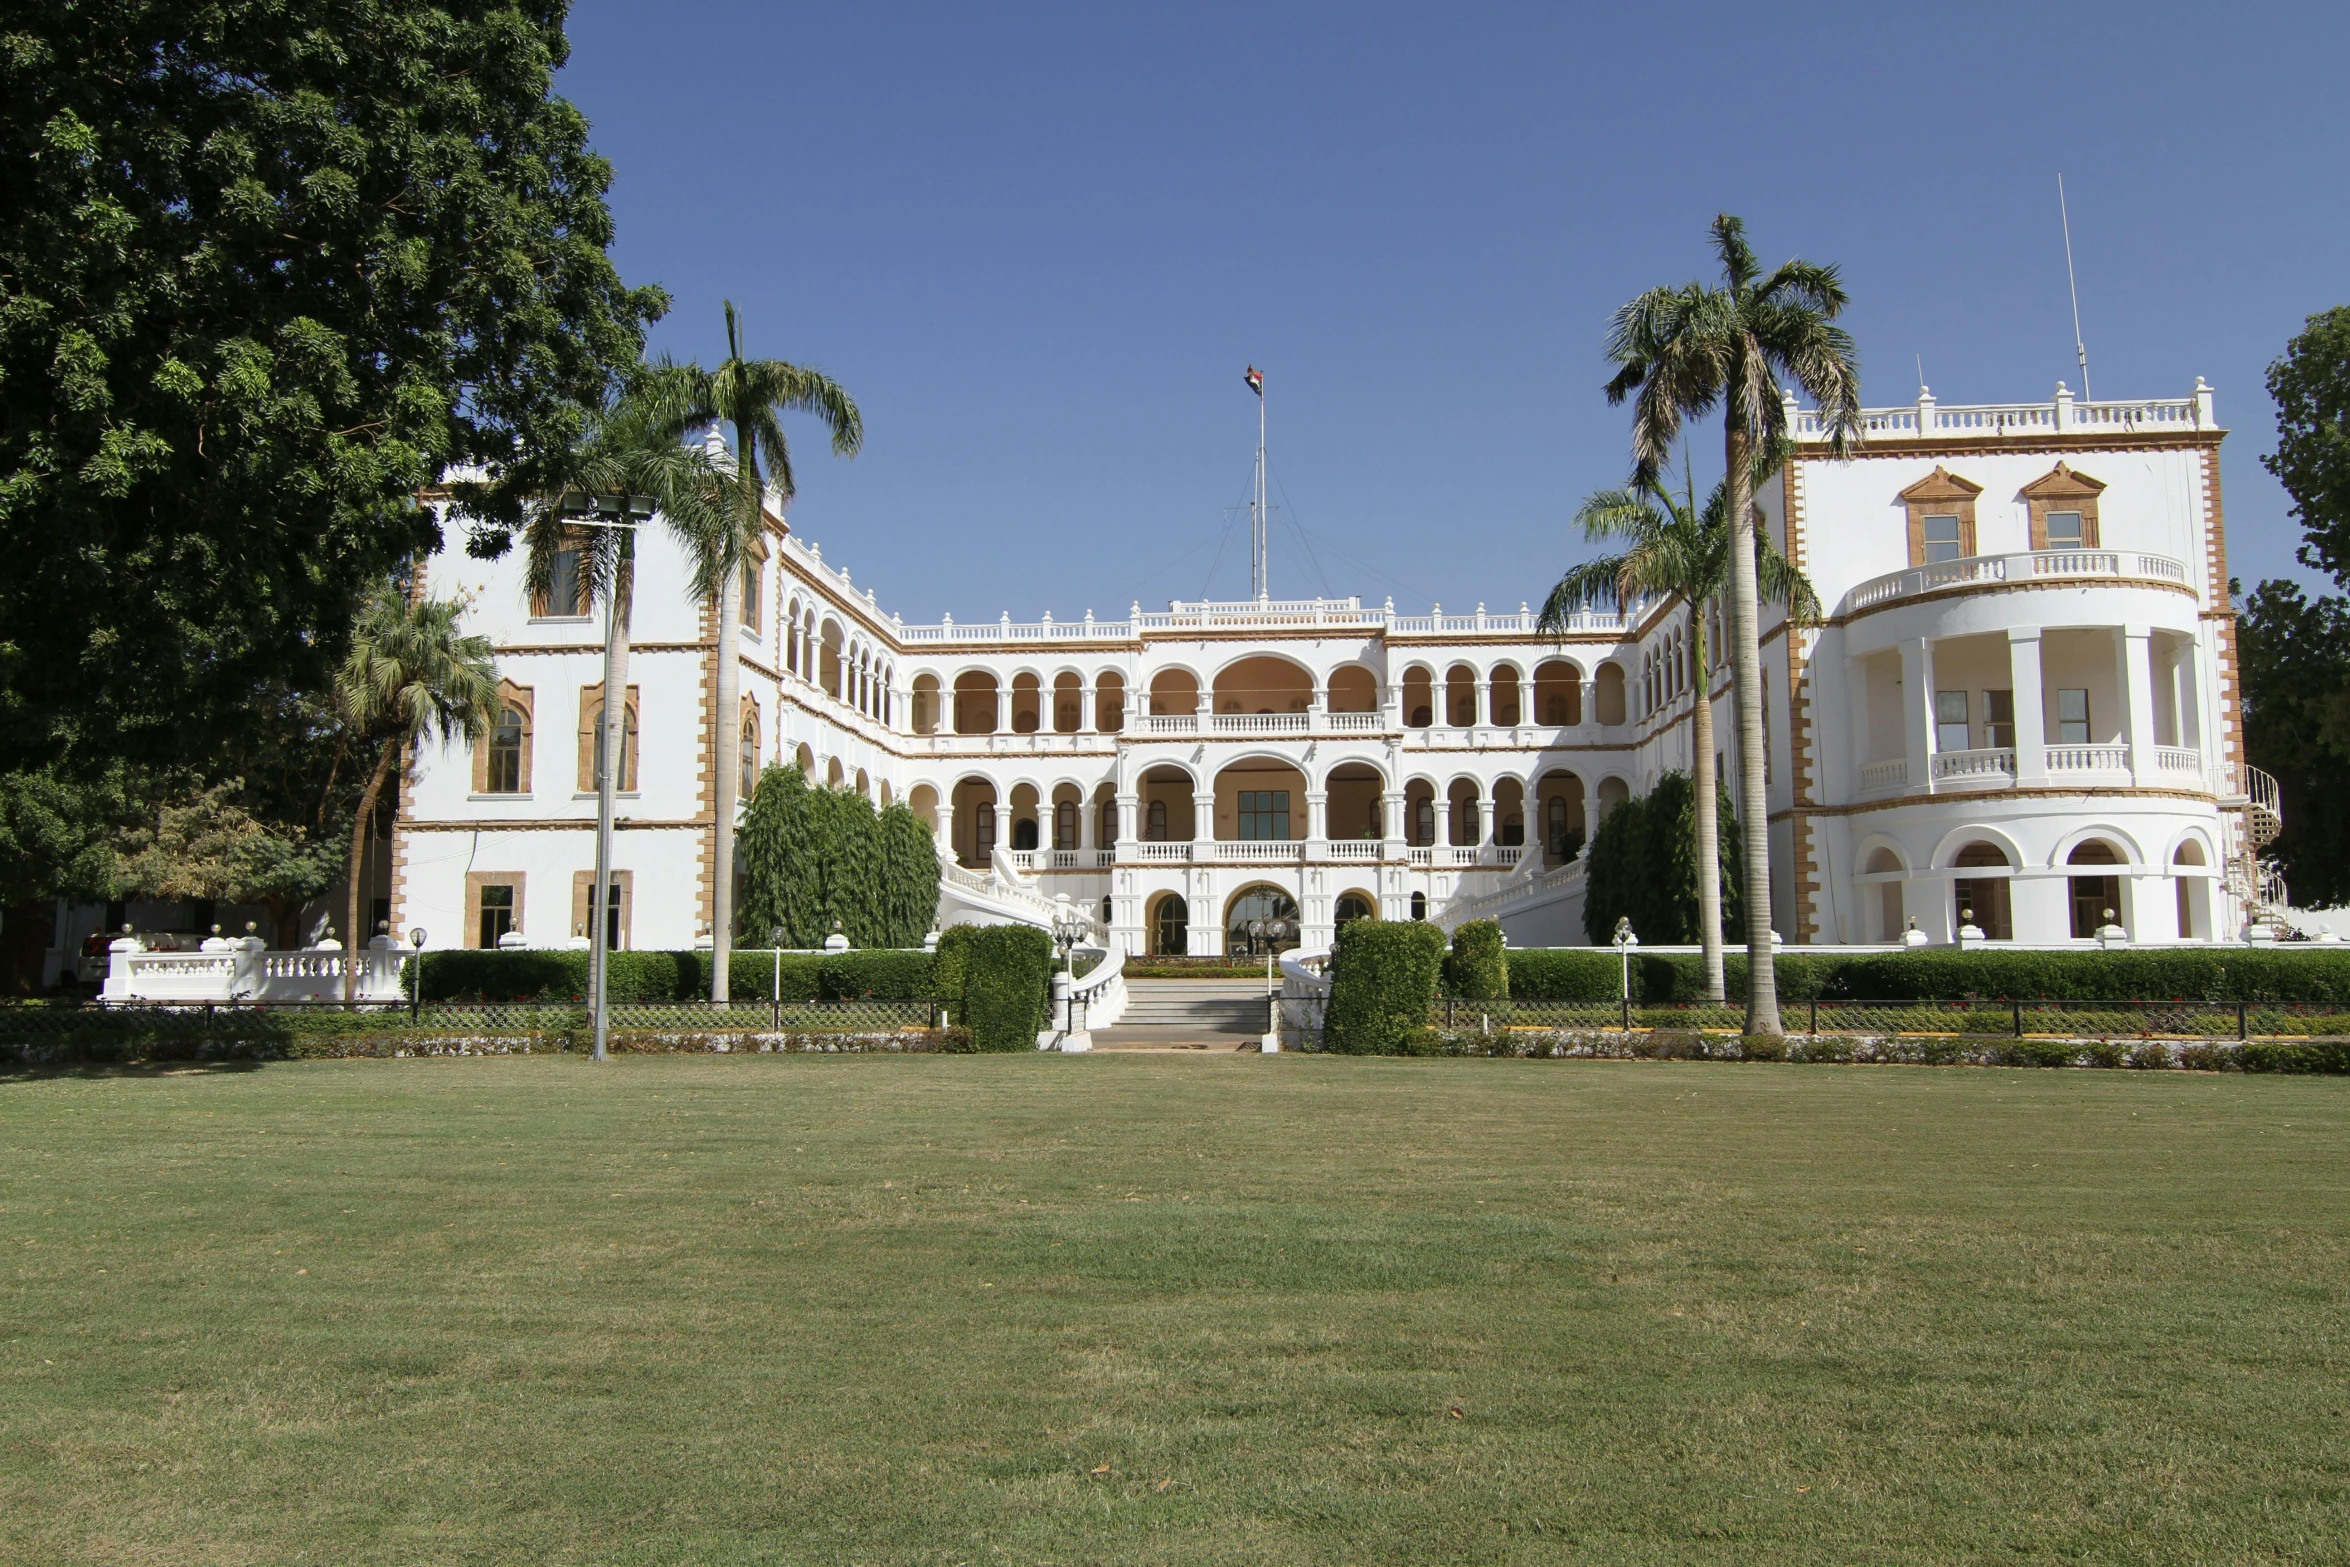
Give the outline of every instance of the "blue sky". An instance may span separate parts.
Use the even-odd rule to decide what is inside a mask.
[[[572,60],[561,79],[613,164],[620,267],[676,297],[653,346],[706,359],[723,352],[722,298],[746,311],[752,351],[821,366],[852,390],[868,420],[864,455],[841,463],[804,427],[793,526],[909,620],[1099,615],[1247,587],[1246,498],[1257,416],[1241,372],[1266,372],[1277,503],[1274,590],[1514,609],[1585,552],[1567,522],[1580,497],[1623,476],[1627,423],[1600,395],[1608,314],[1642,288],[1706,272],[1706,223],[1722,208],[1742,214],[1766,262],[1797,254],[1843,266],[1870,405],[1914,400],[1918,360],[1943,403],[2042,399],[2076,375],[2055,186],[2066,176],[2093,391],[2106,398],[2184,394],[2201,374],[2218,389],[2233,569],[2247,580],[2293,569],[2289,503],[2257,461],[2275,442],[2262,373],[2308,313],[2350,300],[2350,187],[2340,177],[2339,67],[2350,54],[2350,9],[2315,5],[1621,6],[788,6],[587,1],[571,15]]]

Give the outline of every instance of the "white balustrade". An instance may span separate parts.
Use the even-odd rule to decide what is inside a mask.
[[[2191,396],[2165,399],[2093,402],[2075,399],[2068,391],[2048,402],[1946,406],[1927,398],[1912,406],[1861,410],[1858,420],[1862,440],[1978,440],[1986,437],[2041,436],[2062,432],[2127,433],[2142,431],[2184,431],[2213,427],[2206,388]],[[1790,431],[1798,442],[1824,442],[1829,432],[1817,409],[1791,409]]]
[[[1931,770],[1934,783],[1977,787],[2012,784],[2015,772],[2015,751],[2011,748],[1982,748],[1937,753],[1932,757]]]
[[[1912,568],[1865,581],[1846,593],[1842,613],[1852,614],[1893,601],[1935,591],[1999,583],[2061,579],[2154,579],[2184,584],[2191,581],[2186,565],[2172,558],[2144,553],[2097,550],[2054,550],[1961,558]]]
[[[2129,767],[2129,748],[2125,745],[2050,745],[2046,751],[2046,765],[2049,773],[2126,772]]]
[[[1212,728],[1215,733],[1245,735],[1301,734],[1310,731],[1312,718],[1310,713],[1217,714],[1212,717]]]
[[[1860,789],[1865,793],[1893,792],[1906,787],[1908,782],[1908,765],[1905,757],[1890,760],[1865,763],[1859,769]]]
[[[1326,856],[1332,862],[1375,863],[1381,859],[1384,849],[1383,841],[1374,839],[1356,840],[1331,840],[1324,845]]]
[[[2200,752],[2191,748],[2157,746],[2154,752],[2156,770],[2163,773],[2181,775],[2198,780],[2203,776],[2203,760]]]

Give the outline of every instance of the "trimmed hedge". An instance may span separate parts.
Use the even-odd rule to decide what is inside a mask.
[[[571,950],[430,951],[423,955],[425,1000],[567,1001],[586,998],[590,953]],[[791,1002],[871,998],[913,1000],[932,999],[932,956],[925,951],[884,949],[841,954],[783,953],[780,965],[781,998]],[[616,1002],[699,1001],[709,995],[710,952],[612,952],[612,999]],[[729,994],[736,1001],[766,1001],[777,989],[776,955],[766,950],[736,950],[731,959]],[[403,988],[416,961],[410,958]]]
[[[2141,1000],[2350,1004],[2350,950],[2238,948],[2050,951],[1934,948],[1888,953],[1826,954],[1783,948],[1774,964],[1781,1001],[2014,999]],[[1608,948],[1512,949],[1508,955],[1510,994],[1518,999],[1613,1000],[1620,994],[1620,959]],[[1689,1002],[1703,997],[1702,960],[1696,953],[1636,953],[1631,966],[1634,1001]],[[1733,998],[1744,993],[1746,955],[1735,947],[1726,956],[1726,989]]]
[[[1051,935],[1036,927],[1003,925],[974,927],[962,1001],[956,1021],[970,1029],[974,1049],[980,1052],[1034,1050],[1038,1035],[1047,1025],[1054,951]]]
[[[1325,1016],[1325,1040],[1328,1050],[1352,1054],[1411,1053],[1431,1032],[1428,1025],[1447,948],[1441,929],[1425,922],[1396,922],[1367,918],[1351,921],[1338,930],[1331,961],[1332,988]]]
[[[1496,1000],[1510,996],[1509,969],[1499,920],[1480,920],[1465,923],[1455,931],[1444,971],[1446,994],[1466,1000]]]

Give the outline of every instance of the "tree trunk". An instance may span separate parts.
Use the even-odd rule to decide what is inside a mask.
[[[375,809],[383,788],[399,758],[402,742],[397,736],[384,741],[376,765],[369,775],[353,827],[347,867],[347,919],[344,933],[343,996],[346,1007],[356,1002],[358,953],[366,949],[360,933],[361,883],[367,842]]]
[[[1695,755],[1693,773],[1696,787],[1695,822],[1699,884],[1698,897],[1705,1000],[1722,1001],[1725,994],[1716,772],[1710,686],[1710,665],[1702,605],[1694,602],[1690,608],[1692,664],[1698,694],[1693,716]]]
[[[588,904],[590,947],[589,1005],[601,1017],[597,1004],[607,979],[609,918],[605,911],[610,882],[609,854],[614,810],[614,796],[624,778],[627,676],[633,593],[633,534],[623,534],[611,586],[603,674],[604,705],[600,717],[602,762],[597,771],[599,863],[594,866]]]
[[[1731,530],[1730,593],[1732,657],[1737,706],[1742,844],[1746,864],[1744,907],[1749,961],[1746,1034],[1763,1037],[1781,1037],[1773,961],[1765,745],[1763,726],[1763,673],[1759,646],[1758,577],[1754,541],[1750,436],[1739,423],[1739,399],[1729,398],[1725,420],[1725,453]]]
[[[734,893],[734,841],[739,789],[740,748],[739,669],[741,561],[760,522],[761,492],[750,430],[738,420],[735,451],[741,511],[736,520],[736,537],[728,542],[735,560],[720,580],[715,682],[714,819],[712,826],[712,925],[711,1000],[722,1005],[729,1000]]]

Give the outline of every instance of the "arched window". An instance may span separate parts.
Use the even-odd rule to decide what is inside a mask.
[[[2070,877],[2072,913],[2072,934],[2077,938],[2094,938],[2104,925],[2118,918],[2119,898],[2119,879],[2109,874],[2077,875]],[[2099,840],[2091,840],[2076,847],[2068,857],[2068,864],[2075,866],[2113,866],[2121,862],[2111,845]]]
[[[481,792],[495,794],[518,794],[524,792],[523,765],[528,729],[526,716],[518,706],[505,705],[489,737],[484,780]]]
[[[1015,851],[1032,851],[1038,848],[1038,833],[1036,821],[1032,818],[1022,818],[1014,823],[1012,847]]]
[[[1248,888],[1233,898],[1226,911],[1226,953],[1260,955],[1270,951],[1288,950],[1299,944],[1300,928],[1297,904],[1286,892],[1274,887],[1262,885]],[[1282,923],[1279,936],[1253,934],[1248,927],[1258,921]]]
[[[1432,798],[1422,798],[1415,806],[1412,843],[1419,846],[1434,845],[1436,832],[1434,803]]]
[[[1414,891],[1410,898],[1410,918],[1415,921],[1425,921],[1427,913],[1427,898],[1424,892]]]
[[[1989,939],[2013,940],[2011,889],[2008,875],[1994,877],[1960,878],[1953,881],[1955,910],[1963,924],[1969,920]],[[1993,843],[1978,841],[1964,845],[1951,863],[1959,869],[1997,869],[2005,873],[2013,868],[2005,852]]]
[[[976,809],[974,815],[974,840],[977,860],[984,865],[992,858],[996,840],[996,814],[994,805],[990,802],[982,802]]]
[[[744,713],[740,735],[738,766],[740,798],[747,801],[755,790],[759,769],[759,748],[760,740],[757,710],[754,706]]]
[[[1165,801],[1155,799],[1149,802],[1146,813],[1146,840],[1155,842],[1166,841],[1168,829],[1168,813]]]
[[[1187,901],[1179,895],[1166,894],[1154,905],[1150,931],[1150,955],[1181,956],[1187,953],[1189,915]]]
[[[604,751],[604,698],[600,687],[584,688],[580,705],[581,731],[579,738],[579,790],[596,790]],[[639,690],[632,685],[628,692],[623,715],[621,752],[614,786],[619,792],[634,792],[637,788]]]
[[[1078,832],[1078,804],[1072,800],[1062,800],[1054,806],[1054,849],[1073,849],[1077,846]]]
[[[1103,848],[1110,848],[1117,842],[1120,835],[1120,819],[1118,802],[1113,798],[1106,798],[1100,802],[1097,844]]]
[[[1375,909],[1368,897],[1358,893],[1346,893],[1337,898],[1334,907],[1334,924],[1341,927],[1355,920],[1375,917]]]

